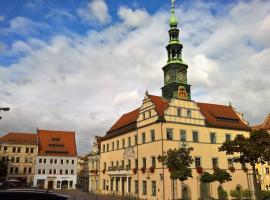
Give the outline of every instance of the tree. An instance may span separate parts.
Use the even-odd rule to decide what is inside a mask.
[[[192,172],[191,165],[194,161],[190,155],[190,153],[194,149],[190,147],[190,148],[180,147],[182,148],[174,149],[170,149],[166,152],[164,152],[162,156],[158,156],[158,161],[163,163],[162,164],[169,168],[170,172],[171,172],[170,177],[173,181],[173,200],[174,198],[174,181],[178,179],[182,182],[188,179],[189,177],[192,178]]]
[[[8,160],[4,157],[0,157],[0,180],[5,180],[7,175],[8,164]]]
[[[214,176],[208,172],[205,172],[201,175],[200,180],[202,183],[211,183],[215,181]]]
[[[221,187],[223,186],[221,185],[225,182],[231,181],[232,179],[230,173],[226,172],[226,170],[223,170],[219,168],[215,168],[214,171],[213,175],[214,179],[214,180],[219,182]]]
[[[263,164],[268,161],[270,161],[270,136],[268,132],[264,130],[255,130],[250,132],[250,137],[245,137],[242,135],[237,135],[234,140],[230,141],[225,141],[221,147],[220,146],[219,151],[225,151],[227,155],[233,155],[233,161],[236,162],[243,164],[249,163],[251,165],[253,173],[253,182],[255,190],[255,194],[257,194],[258,190],[257,179],[256,174],[255,165],[260,163]]]

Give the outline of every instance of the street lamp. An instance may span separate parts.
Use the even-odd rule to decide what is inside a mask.
[[[2,107],[1,109],[0,107],[0,112],[3,111],[9,111],[11,109],[8,107]],[[0,118],[1,119],[2,119],[1,115]]]

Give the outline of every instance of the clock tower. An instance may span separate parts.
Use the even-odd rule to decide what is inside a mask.
[[[190,86],[187,82],[187,73],[188,65],[183,62],[182,57],[182,50],[183,46],[179,40],[179,35],[178,22],[175,16],[174,4],[175,0],[171,0],[172,5],[171,8],[171,15],[169,25],[170,23],[169,38],[169,43],[166,47],[168,53],[168,57],[167,64],[162,68],[164,73],[164,85],[162,88],[162,97],[166,99],[176,98],[190,100],[191,98]]]

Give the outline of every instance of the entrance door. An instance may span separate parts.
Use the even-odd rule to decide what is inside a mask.
[[[48,181],[48,189],[51,190],[53,189],[53,185],[54,181]]]

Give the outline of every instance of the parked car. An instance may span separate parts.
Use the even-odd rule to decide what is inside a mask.
[[[66,200],[70,197],[69,196],[61,195],[51,192],[42,190],[26,189],[9,189],[11,190],[6,190],[0,191],[0,195],[1,199],[8,200]]]

